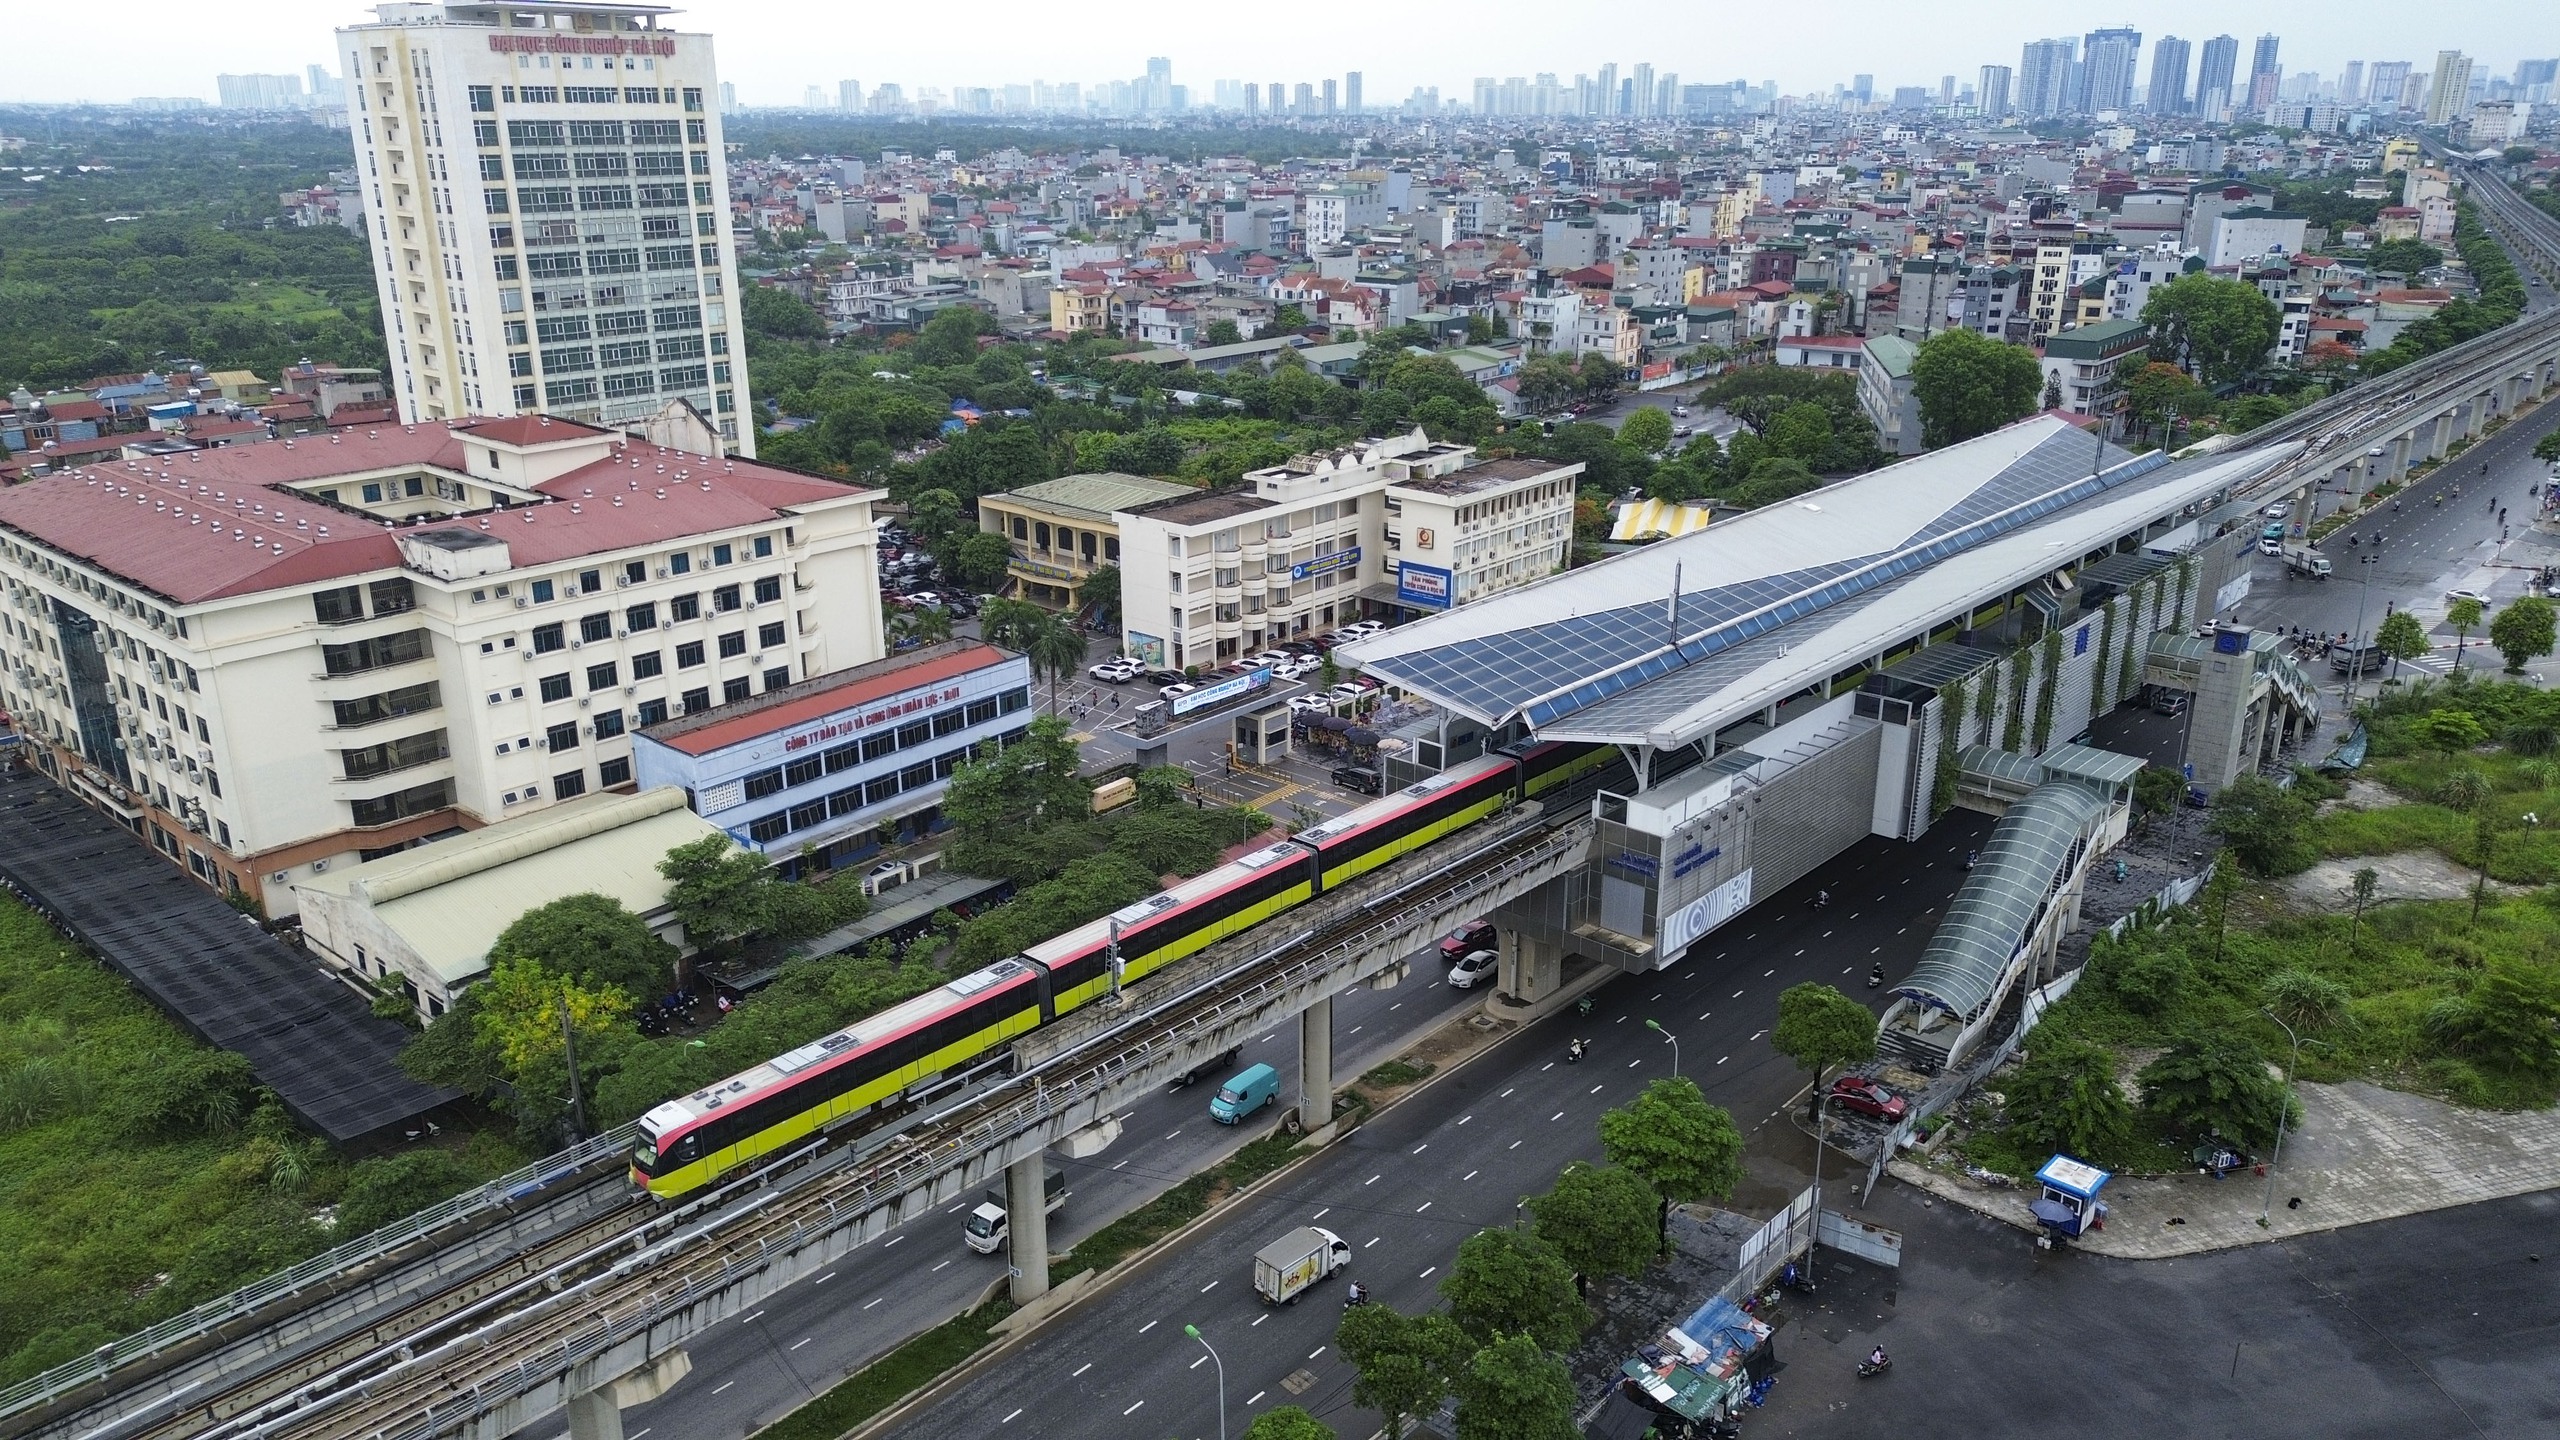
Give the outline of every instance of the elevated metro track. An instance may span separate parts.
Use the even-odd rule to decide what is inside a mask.
[[[246,1380],[209,1401],[183,1395],[134,1420],[71,1433],[114,1439],[465,1436],[496,1440],[624,1377],[675,1363],[690,1338],[976,1187],[1067,1136],[1104,1126],[1128,1100],[1207,1056],[1394,968],[1450,924],[1535,888],[1584,863],[1592,826],[1584,818],[1550,827],[1532,813],[1464,832],[1284,922],[1290,938],[1251,933],[1223,942],[1183,969],[1134,988],[1110,1022],[1093,1021],[1020,1072],[864,1153],[802,1165],[786,1162],[734,1184],[722,1204],[669,1212],[638,1206],[575,1233],[466,1302],[419,1314],[407,1308],[290,1365]]]

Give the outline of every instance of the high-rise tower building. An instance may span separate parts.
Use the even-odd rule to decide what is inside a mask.
[[[2393,109],[2402,106],[2412,63],[2404,61],[2384,61],[2372,63],[2368,102],[2377,109]]]
[[[377,21],[338,30],[385,329],[392,391],[404,421],[539,412],[614,426],[641,421],[682,400],[713,425],[732,454],[753,455],[753,434],[719,117],[711,101],[719,92],[710,36],[662,28],[663,6],[590,4],[532,13],[491,4],[384,4]]]
[[[2142,38],[2140,32],[2125,27],[2089,32],[2084,38],[2080,87],[2074,108],[2083,113],[2129,110],[2133,106],[2135,73]]]
[[[2444,125],[2468,109],[2472,67],[2472,60],[2460,51],[2446,50],[2438,53],[2429,92],[2425,117],[2428,125]]]
[[[2276,103],[2283,79],[2278,57],[2280,37],[2266,33],[2255,40],[2244,102],[2251,112],[2261,112],[2269,105]]]
[[[2343,106],[2351,106],[2361,103],[2363,96],[2364,61],[2349,61],[2343,70],[2338,84],[2337,101]]]
[[[2016,108],[2030,119],[2061,115],[2073,101],[2071,83],[2076,67],[2076,42],[2067,38],[2030,41],[2023,48],[2017,79]]]
[[[2227,34],[2217,36],[2204,42],[2199,56],[2197,86],[2194,99],[2194,112],[2209,122],[2219,122],[2227,119],[2233,102],[2237,59],[2237,39]]]
[[[2155,115],[2176,115],[2186,110],[2191,43],[2175,36],[2163,36],[2155,43],[2146,97],[2148,110]]]
[[[1345,109],[1348,113],[1357,114],[1363,112],[1363,73],[1358,71],[1346,72],[1343,96]]]
[[[1986,119],[1996,120],[2007,117],[2011,110],[2012,67],[1997,65],[1983,65],[1980,69],[1977,85],[1977,103],[1979,114]]]

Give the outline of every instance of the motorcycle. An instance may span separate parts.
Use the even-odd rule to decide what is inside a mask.
[[[1889,1370],[1892,1363],[1889,1356],[1881,1361],[1861,1360],[1856,1367],[1857,1376],[1862,1379],[1882,1374]]]
[[[1349,1289],[1344,1300],[1344,1307],[1346,1311],[1369,1303],[1370,1297],[1367,1291],[1355,1282]]]
[[[1587,1052],[1589,1042],[1578,1038],[1570,1043],[1566,1059],[1568,1064],[1577,1063]]]
[[[1815,1284],[1796,1263],[1791,1261],[1784,1266],[1779,1279],[1780,1289],[1812,1293],[1816,1288]]]
[[[1871,969],[1868,975],[1866,983],[1868,989],[1880,988],[1885,979],[1885,971],[1880,964]]]

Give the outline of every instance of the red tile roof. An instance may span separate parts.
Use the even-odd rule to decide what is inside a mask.
[[[426,470],[466,477],[463,430],[519,432],[526,419],[388,426],[143,460],[99,462],[11,488],[0,496],[0,527],[81,559],[182,605],[397,568],[396,528],[294,491],[291,484]],[[516,568],[535,567],[763,523],[789,507],[858,494],[846,486],[745,461],[719,461],[645,444],[618,443],[612,455],[537,486],[551,502],[418,524],[408,529],[473,525],[507,542]],[[599,431],[555,421],[549,434],[592,441]]]
[[[830,685],[689,729],[681,720],[661,731],[643,732],[674,749],[697,757],[892,695],[906,692],[1000,662],[1006,653],[991,646],[975,643],[947,653],[908,658],[894,657],[854,669],[845,683]]]

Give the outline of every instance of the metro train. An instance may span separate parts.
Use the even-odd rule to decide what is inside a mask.
[[[1137,980],[1516,803],[1552,799],[1574,787],[1604,783],[1626,763],[1611,746],[1530,742],[1458,765],[1333,819],[851,1025],[690,1095],[661,1104],[642,1117],[630,1172],[635,1185],[661,1199],[689,1194],[729,1172],[894,1101],[912,1088],[991,1056],[1016,1038],[1092,1002],[1113,989],[1111,957],[1116,944],[1122,984]]]

